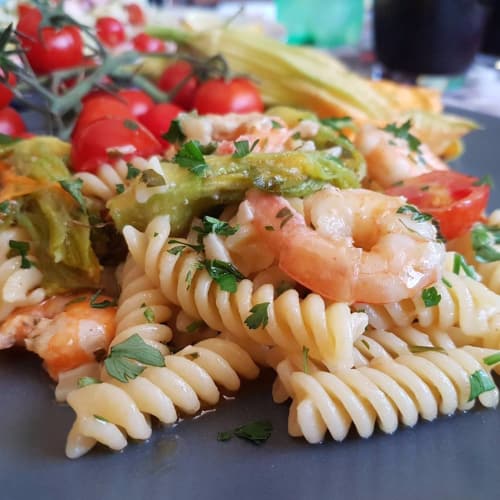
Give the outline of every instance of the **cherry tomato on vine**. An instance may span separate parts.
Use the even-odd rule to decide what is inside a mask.
[[[14,96],[13,92],[12,92],[11,88],[4,83],[0,83],[0,109],[6,107],[11,101]],[[16,85],[16,78],[14,73],[10,72],[7,76],[7,83],[12,87]],[[4,72],[0,67],[0,77],[4,78]]]
[[[165,92],[170,92],[185,80],[185,83],[178,90],[171,101],[186,110],[191,110],[193,107],[195,93],[198,86],[198,81],[195,76],[191,76],[193,71],[191,64],[186,61],[180,60],[167,67],[162,74],[158,83],[158,87]]]
[[[400,185],[391,187],[384,192],[389,195],[406,197],[409,203],[416,205],[422,212],[430,214],[438,221],[442,235],[447,239],[454,239],[466,233],[474,223],[480,220],[487,205],[490,191],[489,186],[480,182],[478,178],[468,176],[452,171],[437,171],[408,179]]]
[[[139,118],[149,111],[154,106],[154,102],[152,98],[145,92],[139,89],[123,89],[118,92],[119,99],[120,98],[126,102],[133,116]]]
[[[78,139],[72,141],[71,159],[73,170],[95,172],[102,163],[111,163],[119,158],[128,160],[135,156],[148,157],[162,152],[163,148],[159,142],[144,126],[132,119],[104,118],[90,124],[79,134]]]
[[[235,78],[231,80],[217,79],[209,80],[200,84],[195,94],[194,103],[194,108],[201,114],[213,113],[217,114],[236,113],[263,112],[263,103],[259,92],[255,85],[249,80],[244,78]]]
[[[171,122],[183,111],[180,107],[170,103],[162,103],[156,105],[149,111],[141,117],[140,122],[166,147],[170,144],[161,136],[169,130]]]
[[[100,119],[107,118],[118,118],[125,119],[127,118],[134,119],[134,116],[129,106],[118,98],[109,94],[97,95],[90,97],[85,100],[72,134],[73,141],[77,140],[82,131],[86,129],[88,125]]]
[[[26,127],[23,120],[20,115],[12,107],[6,107],[0,110],[0,133],[3,134],[16,137],[26,132]]]
[[[84,59],[83,50],[83,42],[80,30],[75,26],[66,26],[61,28],[45,27],[39,29],[42,16],[39,10],[35,8],[29,8],[21,15],[16,29],[20,34],[21,44],[26,52],[26,56],[35,73],[42,74],[57,70],[79,66]]]
[[[129,3],[131,4],[125,5],[125,9],[128,15],[128,21],[131,25],[136,26],[146,25],[146,17],[143,10],[138,4],[134,3]]]
[[[138,33],[132,40],[134,47],[138,52],[145,53],[160,53],[165,52],[166,48],[165,42],[157,38],[151,36],[145,33]]]
[[[96,32],[99,39],[103,44],[109,47],[114,47],[123,43],[126,39],[126,35],[124,26],[118,19],[111,17],[102,17],[97,19],[96,24]]]

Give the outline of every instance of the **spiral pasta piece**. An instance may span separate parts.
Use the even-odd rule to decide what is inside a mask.
[[[280,347],[288,352],[301,352],[304,347],[308,349],[311,358],[324,362],[329,369],[344,368],[353,366],[353,342],[364,330],[367,321],[365,313],[352,313],[348,304],[344,303],[327,304],[321,296],[311,293],[302,299],[296,290],[288,290],[278,296],[275,287],[270,284],[263,285],[256,289],[251,280],[245,279],[239,282],[235,294],[222,290],[205,269],[200,268],[200,255],[187,247],[180,253],[168,252],[184,240],[169,243],[169,231],[168,218],[158,216],[149,225],[143,234],[130,226],[124,227],[124,235],[134,259],[144,266],[148,278],[156,280],[168,301],[179,306],[193,318],[202,319],[212,330],[229,332],[235,340],[249,338],[263,345]],[[251,309],[258,304],[267,304],[267,323],[255,329],[250,329],[245,322],[251,314]]]
[[[19,227],[10,227],[0,231],[0,321],[2,321],[15,309],[19,307],[34,305],[40,303],[45,297],[45,292],[41,285],[43,276],[40,270],[36,266],[36,260],[29,251],[23,258],[21,255],[10,256],[11,249],[9,243],[16,242],[29,245],[29,240],[24,230]],[[22,267],[24,262],[27,267]]]
[[[443,279],[432,286],[441,297],[438,305],[426,307],[421,295],[390,304],[376,305],[363,304],[356,306],[366,312],[369,318],[369,324],[379,329],[391,329],[396,326],[401,327],[409,326],[416,321],[423,327],[436,327],[444,330],[457,326],[465,336],[482,337],[498,332],[500,328],[500,296],[489,289],[483,284],[467,276],[461,275],[445,270],[443,274]]]
[[[309,443],[320,443],[328,430],[334,440],[343,441],[353,424],[361,437],[369,437],[374,431],[376,423],[384,433],[394,433],[400,422],[408,426],[416,425],[419,416],[426,420],[434,420],[439,413],[449,415],[457,410],[469,410],[475,402],[469,400],[471,392],[471,375],[479,370],[486,370],[480,361],[465,348],[444,352],[429,351],[418,354],[403,354],[394,359],[387,357],[379,357],[372,360],[369,365],[347,370],[339,370],[333,373],[318,370],[307,373],[288,370],[289,381],[293,396],[289,417],[289,433],[294,436],[304,436]],[[480,394],[478,398],[484,407],[495,407],[498,403],[498,391],[496,387]],[[288,373],[282,370],[282,377]]]
[[[240,378],[253,379],[258,376],[259,370],[248,354],[236,344],[225,339],[211,338],[187,347],[177,353],[165,356],[165,367],[148,367],[136,378],[124,384],[108,376],[103,383],[90,385],[71,392],[68,396],[68,403],[76,413],[76,419],[68,436],[66,448],[66,453],[69,458],[76,458],[86,453],[98,442],[116,450],[124,448],[127,443],[126,435],[136,439],[148,439],[151,434],[151,427],[148,416],[152,415],[165,424],[174,423],[179,418],[179,414],[195,415],[203,405],[216,405],[220,396],[218,385],[231,392],[237,391],[240,386]]]

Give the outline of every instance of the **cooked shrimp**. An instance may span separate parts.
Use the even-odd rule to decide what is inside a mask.
[[[411,297],[438,279],[445,253],[444,245],[435,241],[436,231],[431,222],[414,220],[411,213],[398,213],[398,209],[404,205],[404,199],[361,189],[343,190],[327,188],[307,198],[304,204],[305,218],[293,209],[285,198],[254,191],[248,192],[247,197],[254,214],[254,223],[262,238],[276,255],[279,266],[286,274],[311,290],[333,301],[375,303],[388,303]],[[306,225],[306,219],[310,221],[313,227]]]
[[[364,156],[367,164],[367,175],[369,180],[373,181],[382,188],[387,188],[398,182],[436,170],[448,170],[448,166],[443,162],[424,144],[420,144],[417,151],[412,151],[405,139],[398,138],[390,133],[370,125],[364,125],[357,135],[355,141],[356,146]]]
[[[81,365],[95,360],[94,353],[102,349],[107,349],[115,333],[115,321],[116,307],[96,308],[91,306],[89,293],[78,296],[55,296],[36,306],[27,307],[14,311],[0,327],[0,347],[5,348],[15,344],[25,345],[27,349],[36,353],[44,360],[44,364],[51,377],[57,380],[59,373],[75,368]],[[110,297],[99,296],[98,302],[108,301]]]

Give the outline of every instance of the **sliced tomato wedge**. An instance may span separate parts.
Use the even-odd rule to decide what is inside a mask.
[[[454,239],[464,234],[471,228],[473,224],[481,219],[488,202],[490,191],[489,185],[481,182],[478,178],[451,171],[437,171],[408,179],[403,182],[386,190],[387,194],[395,196],[405,196],[410,204],[414,204],[423,212],[430,214],[438,221],[442,235],[447,239]]]

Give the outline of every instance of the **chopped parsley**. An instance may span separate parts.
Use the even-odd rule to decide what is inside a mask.
[[[395,137],[406,141],[411,151],[416,152],[420,152],[419,149],[422,142],[416,137],[410,133],[412,123],[410,119],[405,122],[405,123],[398,127],[396,123],[388,124],[383,130],[390,133]]]
[[[256,139],[250,147],[250,145],[248,140],[235,141],[234,143],[235,151],[232,156],[234,158],[242,158],[248,155],[254,150],[258,143],[260,139]]]
[[[171,123],[169,128],[167,132],[162,135],[162,138],[172,144],[180,143],[184,141],[186,137],[181,128],[180,123],[178,119],[174,119]]]
[[[479,186],[486,185],[493,188],[494,186],[494,182],[491,176],[492,175],[486,175],[472,183],[473,186]]]
[[[201,320],[196,320],[198,321],[194,321],[187,326],[186,328],[186,332],[188,333],[192,333],[198,330],[204,326],[206,324]]]
[[[210,276],[219,286],[221,290],[233,293],[237,291],[237,282],[238,282],[246,278],[233,264],[215,259],[213,260],[204,260],[203,264]]]
[[[159,350],[147,344],[138,334],[134,334],[123,342],[112,347],[109,355],[104,361],[104,365],[109,375],[118,380],[125,383],[135,378],[142,373],[145,367],[135,363],[130,360],[134,360],[145,365],[160,367],[165,366],[164,358]]]
[[[217,433],[217,441],[229,441],[234,436],[251,442],[256,445],[260,445],[266,442],[272,434],[273,427],[271,422],[267,420],[260,421],[255,421],[238,427],[231,431],[225,431]]]
[[[426,307],[432,307],[438,305],[441,300],[441,295],[440,295],[435,287],[429,287],[431,288],[424,289],[422,292],[421,296],[424,303]]]
[[[367,350],[370,350],[370,346],[368,342],[365,339],[361,339],[361,343],[364,345]]]
[[[142,171],[132,165],[131,163],[128,163],[126,164],[127,168],[127,173],[126,178],[127,180],[131,180],[135,178],[140,175],[141,172]]]
[[[309,374],[309,348],[303,345],[302,350],[303,372],[307,374]]]
[[[115,185],[116,192],[117,194],[121,194],[125,191],[125,187],[124,184],[120,183]]]
[[[78,388],[86,387],[86,386],[95,384],[99,384],[102,382],[98,379],[93,377],[86,376],[84,377],[79,378],[77,384]]]
[[[282,229],[287,222],[293,217],[293,214],[289,207],[284,207],[278,211],[276,215],[276,218],[282,219],[281,223],[280,224],[280,229]]]
[[[129,119],[125,119],[123,122],[123,125],[128,129],[132,131],[135,131],[139,129],[139,126],[137,122],[133,120]]]
[[[472,228],[471,235],[472,247],[475,253],[475,258],[478,262],[485,263],[492,262],[500,260],[500,252],[493,246],[499,244],[500,244],[500,226],[490,226],[479,223]]]
[[[208,166],[205,161],[204,157],[200,148],[200,143],[194,140],[190,140],[183,145],[175,156],[174,161],[181,167],[187,169],[195,175],[200,177],[204,176]]]
[[[280,129],[285,127],[279,122],[275,120],[271,120],[271,123],[272,129]]]
[[[143,312],[143,314],[145,318],[148,323],[154,323],[155,321],[155,314],[152,308],[151,307],[147,307]]]
[[[90,301],[90,305],[92,308],[101,309],[112,307],[116,306],[117,304],[116,300],[111,300],[111,301],[106,299],[100,302],[97,302],[97,301],[99,297],[102,293],[102,289],[99,289],[91,296]]]
[[[64,190],[71,195],[74,200],[76,201],[83,212],[86,212],[87,208],[83,195],[81,191],[83,184],[83,180],[78,178],[73,180],[62,180],[58,182]]]
[[[0,146],[7,146],[15,143],[20,141],[21,139],[14,137],[11,136],[6,134],[0,133]]]
[[[273,231],[275,230],[274,226],[270,225],[267,225],[263,228],[267,231]]]
[[[452,284],[445,278],[443,276],[442,281],[448,288],[452,288]]]
[[[193,226],[193,230],[199,233],[199,243],[203,237],[208,234],[213,233],[223,236],[229,236],[235,234],[239,229],[238,225],[232,227],[229,223],[220,220],[214,217],[208,216],[204,216],[202,220],[202,226]]]
[[[260,327],[265,327],[268,323],[269,318],[268,315],[269,302],[265,302],[254,305],[250,310],[250,315],[246,318],[244,322],[248,328],[252,329],[256,329]]]
[[[320,122],[324,125],[329,127],[336,131],[339,131],[343,129],[348,128],[353,129],[354,125],[353,121],[351,117],[346,116],[346,117],[335,118],[335,117],[321,119]]]
[[[172,239],[168,241],[168,244],[178,244],[178,246],[172,247],[167,250],[169,254],[176,255],[182,255],[185,249],[189,248],[193,250],[199,254],[203,250],[203,245],[199,244],[198,245],[187,243],[189,242],[178,240]]]
[[[432,216],[428,214],[420,212],[416,206],[408,204],[406,204],[400,207],[399,207],[396,213],[401,214],[407,214],[411,216],[412,220],[419,222],[425,222],[431,220]]]
[[[296,132],[291,136],[293,140],[299,140],[301,139],[301,135],[299,131]]]
[[[496,389],[496,385],[491,378],[485,371],[480,369],[469,375],[470,393],[468,401],[472,401],[473,400],[483,393]]]
[[[464,257],[460,253],[455,253],[453,261],[453,273],[459,275],[462,269],[466,275],[471,278],[475,280],[479,280],[479,276],[475,270],[472,266],[467,264]]]
[[[10,210],[10,201],[8,200],[6,200],[0,203],[0,213],[5,214],[7,214]]]
[[[27,257],[30,247],[30,243],[23,241],[9,240],[9,247],[14,255],[19,255],[21,258],[21,269],[28,269],[30,268],[35,264],[31,261]]]
[[[109,420],[108,420],[102,416],[95,414],[92,416],[97,420],[104,423],[109,423]]]
[[[484,358],[483,359],[484,363],[489,366],[494,365],[498,363],[500,363],[500,352],[498,352]]]

